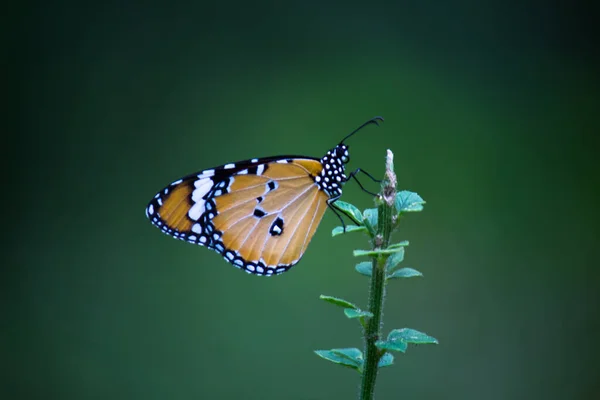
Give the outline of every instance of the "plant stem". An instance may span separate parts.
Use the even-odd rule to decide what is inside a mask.
[[[374,345],[381,335],[382,318],[385,293],[385,262],[387,257],[379,256],[373,258],[373,264],[369,297],[369,311],[374,315],[368,321],[365,331],[365,360],[362,378],[360,400],[373,400],[379,360],[384,353]],[[396,222],[395,218],[394,201],[396,193],[396,177],[393,170],[393,153],[388,149],[386,160],[386,172],[381,194],[382,203],[378,208],[378,222],[377,231],[373,243],[374,250],[384,249],[388,247],[393,229]]]

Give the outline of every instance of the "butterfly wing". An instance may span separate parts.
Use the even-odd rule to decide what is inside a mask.
[[[314,179],[322,170],[323,166],[317,159],[294,157],[255,159],[203,171],[174,182],[156,195],[147,207],[146,212],[151,221],[164,232],[176,238],[205,246],[223,255],[228,262],[251,273],[269,275],[285,272],[300,260],[325,212],[329,196],[318,187]]]

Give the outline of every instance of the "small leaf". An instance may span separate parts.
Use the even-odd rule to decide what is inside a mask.
[[[378,210],[374,208],[370,208],[372,209],[365,209],[363,215],[363,219],[364,223],[372,234],[376,234],[375,233],[377,229],[378,219]]]
[[[393,340],[388,340],[390,339],[383,341],[380,340],[375,343],[376,347],[383,350],[396,351],[405,352],[408,346],[406,342],[401,339]]]
[[[400,251],[404,251],[402,247],[398,247],[398,248],[387,249],[383,250],[354,250],[352,254],[356,257],[363,256],[373,256],[386,255],[393,254]]]
[[[414,269],[406,267],[395,271],[391,274],[386,277],[387,279],[402,278],[419,277],[424,275],[420,272]]]
[[[394,358],[392,354],[388,352],[387,352],[383,354],[378,363],[378,367],[380,368],[390,366],[393,364]]]
[[[355,257],[364,256],[376,256],[379,254],[375,251],[367,250],[355,250],[354,249],[353,254]]]
[[[344,314],[350,319],[362,317],[369,317],[370,319],[374,315],[370,312],[354,308],[347,308],[345,309],[344,310]]]
[[[320,299],[330,303],[344,308],[357,309],[359,309],[354,304],[343,299],[330,296],[322,295],[320,295]]]
[[[357,264],[355,268],[357,270],[356,271],[363,275],[371,277],[372,275],[372,262],[367,261]]]
[[[407,343],[420,344],[438,344],[438,340],[426,334],[416,330],[408,328],[404,328],[402,329],[396,329],[392,330],[388,336],[388,341],[397,340],[401,340]]]
[[[351,204],[341,201],[335,201],[335,207],[346,215],[351,219],[358,225],[363,225],[363,218],[362,214],[358,208]]]
[[[393,270],[399,263],[403,261],[404,257],[404,247],[398,247],[392,250],[397,250],[396,252],[390,255],[386,261],[385,266],[386,273],[387,272],[389,272]]]
[[[416,193],[408,191],[402,191],[397,194],[395,200],[395,207],[398,213],[409,212],[417,212],[423,210],[423,206],[426,202]]]
[[[346,348],[344,349],[318,350],[314,351],[318,355],[323,358],[332,362],[346,366],[355,369],[360,372],[362,369],[363,362],[363,357],[362,353],[359,349],[353,348]]]
[[[390,245],[386,248],[389,250],[390,249],[394,249],[396,248],[409,246],[409,242],[408,240],[404,240],[404,241]]]
[[[341,225],[333,229],[332,234],[333,237],[346,233],[354,232],[367,231],[367,228],[363,226],[349,225],[346,226],[346,230],[344,233],[344,229]]]

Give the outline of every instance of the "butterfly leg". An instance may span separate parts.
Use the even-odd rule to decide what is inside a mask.
[[[346,225],[343,219],[334,203],[341,197],[339,196],[337,197],[328,199],[327,201],[327,205],[335,214],[340,220],[341,221],[344,233],[346,232]]]
[[[372,180],[377,183],[381,183],[383,181],[373,177],[371,174],[364,170],[360,168],[358,168],[358,169],[352,172],[351,175],[355,175],[361,172],[371,179]]]
[[[363,191],[374,196],[378,196],[378,195],[366,189],[360,182],[356,176],[359,172],[362,172],[374,181],[379,183],[382,181],[376,179],[371,175],[365,171],[359,168],[354,171],[347,177],[346,182],[353,178],[358,184]]]

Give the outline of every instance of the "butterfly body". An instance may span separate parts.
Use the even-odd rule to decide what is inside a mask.
[[[342,142],[330,150],[321,159],[302,156],[280,156],[254,159],[231,163],[192,174],[173,182],[155,195],[146,208],[146,217],[163,232],[177,239],[204,246],[221,254],[226,261],[247,272],[258,275],[275,275],[287,271],[301,259],[327,208],[332,206],[342,193],[342,186],[350,179],[345,174],[345,165],[349,160],[348,146]],[[347,138],[364,126],[383,119],[377,116],[352,132]]]

